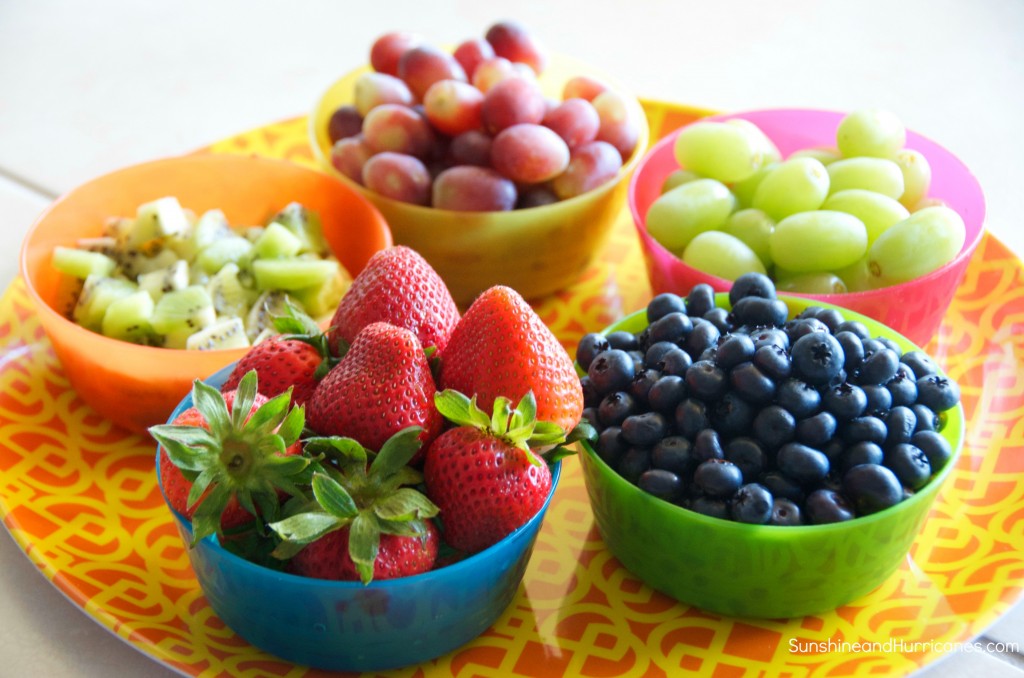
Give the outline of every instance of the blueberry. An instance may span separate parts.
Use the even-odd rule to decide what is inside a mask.
[[[588,375],[585,375],[580,378],[580,384],[584,399],[584,407],[596,407],[599,403],[601,399],[601,395],[597,393]]]
[[[667,341],[681,346],[693,329],[693,324],[691,320],[685,313],[673,312],[662,317],[648,326],[649,331],[648,340],[652,343]]]
[[[637,336],[630,332],[622,330],[609,333],[606,337],[611,348],[629,351],[636,350],[639,346]]]
[[[766,275],[754,272],[739,275],[733,282],[728,295],[730,304],[734,306],[742,299],[752,297],[772,300],[776,298],[776,289],[773,281]]]
[[[789,477],[777,470],[771,470],[762,474],[758,480],[763,485],[770,490],[777,500],[783,498],[800,503],[804,502],[805,496],[803,488]]]
[[[940,373],[937,364],[924,352],[919,350],[915,350],[904,353],[900,359],[902,363],[910,367],[917,379]]]
[[[769,451],[774,450],[793,439],[795,432],[796,421],[791,413],[777,405],[769,405],[758,412],[753,421],[752,428],[755,436]]]
[[[673,349],[665,352],[661,359],[655,366],[663,375],[672,375],[684,377],[694,361],[686,351],[678,347],[674,347]]]
[[[862,322],[854,320],[847,320],[836,327],[835,334],[838,334],[845,331],[850,332],[860,338],[862,341],[870,338],[870,332]]]
[[[642,490],[665,501],[674,502],[683,495],[683,482],[677,474],[661,469],[651,469],[642,473],[637,481],[637,486]]]
[[[645,353],[644,362],[646,366],[657,369],[659,364],[666,353],[672,350],[680,350],[676,344],[668,341],[659,341],[649,345]]]
[[[840,522],[853,519],[855,515],[851,504],[848,499],[835,490],[825,489],[818,489],[811,493],[807,498],[804,504],[804,514],[811,524],[822,524]]]
[[[912,490],[918,490],[927,483],[932,474],[932,470],[927,457],[921,449],[911,444],[903,443],[894,445],[886,449],[884,462],[895,474],[902,484]]]
[[[812,332],[801,337],[793,344],[791,352],[794,374],[813,385],[825,385],[840,373],[845,359],[841,345],[832,335],[826,332]],[[813,320],[807,320],[803,322],[813,322]]]
[[[830,469],[828,458],[820,451],[803,444],[791,442],[781,446],[776,455],[776,465],[780,471],[802,485],[807,486],[820,482],[827,476]]]
[[[716,400],[724,394],[728,387],[727,375],[722,369],[710,361],[697,361],[686,371],[685,382],[689,393],[693,396],[708,402]]]
[[[773,505],[773,498],[770,492],[764,487],[756,483],[749,483],[740,487],[729,501],[730,516],[734,521],[752,524],[767,524],[772,517]]]
[[[619,460],[617,468],[620,475],[631,483],[636,484],[643,473],[650,469],[651,452],[649,448],[630,447],[622,456]]]
[[[696,464],[696,460],[692,452],[692,443],[682,436],[669,436],[656,443],[652,449],[651,462],[652,467],[672,472],[682,477],[686,476],[691,473]]]
[[[917,425],[915,431],[940,431],[941,417],[928,407],[920,403],[916,403],[910,407],[917,417]]]
[[[798,421],[796,426],[795,437],[798,442],[814,447],[820,446],[829,442],[836,433],[837,423],[836,419],[830,412],[822,411],[810,417]]]
[[[662,414],[655,412],[646,412],[626,417],[621,424],[622,435],[628,444],[640,447],[651,447],[667,435],[669,428],[669,423]]]
[[[743,480],[742,473],[737,466],[723,459],[710,459],[699,464],[694,471],[693,481],[697,488],[709,497],[723,499],[731,497],[741,486]]]
[[[599,457],[612,467],[616,467],[620,458],[624,455],[628,448],[621,436],[621,429],[617,426],[612,426],[604,429],[599,435],[594,447]]]
[[[675,413],[675,420],[676,430],[682,435],[690,439],[694,439],[698,432],[710,426],[710,420],[706,404],[694,398],[686,398],[677,407]]]
[[[929,430],[915,432],[911,439],[911,444],[919,448],[926,456],[932,471],[936,472],[943,468],[952,456],[953,450],[947,439],[937,432]]]
[[[902,357],[903,349],[898,343],[889,337],[880,336],[875,339],[887,348],[895,353],[898,359]]]
[[[791,413],[793,417],[804,418],[817,412],[820,408],[822,399],[819,391],[809,384],[798,379],[788,379],[779,385],[776,392],[775,403]]]
[[[694,499],[690,505],[690,509],[700,514],[715,518],[724,519],[729,519],[729,505],[725,500],[702,496]]]
[[[798,505],[789,499],[776,497],[773,503],[772,514],[768,524],[779,526],[795,526],[804,524],[804,520]]]
[[[777,327],[760,328],[750,333],[750,335],[755,344],[755,348],[758,349],[766,345],[774,345],[784,349],[788,349],[790,344],[788,336],[785,331]]]
[[[899,480],[891,470],[877,463],[867,463],[852,467],[842,477],[843,494],[848,497],[855,507],[859,515],[872,514],[895,505],[903,500],[903,488]]]
[[[752,360],[755,350],[754,341],[746,334],[729,334],[722,336],[717,346],[716,355],[716,363],[724,369],[729,369],[741,363]]]
[[[785,302],[778,299],[770,299],[755,297],[745,297],[733,305],[732,314],[737,323],[756,326],[776,326],[785,323],[788,312],[788,308]]]
[[[960,389],[956,382],[938,374],[933,374],[917,380],[918,394],[918,402],[930,408],[935,412],[942,412],[951,408],[958,404],[960,400]]]
[[[597,333],[588,333],[581,338],[577,346],[576,356],[576,360],[582,370],[587,371],[595,356],[611,348],[610,344],[605,336]]]
[[[885,386],[879,385],[864,385],[860,387],[867,398],[865,412],[877,415],[883,414],[891,408],[892,404],[892,393]]]
[[[844,363],[844,368],[849,371],[859,368],[864,359],[864,350],[861,338],[852,332],[848,331],[843,331],[835,334],[835,338],[839,342],[843,349],[845,358]]]
[[[839,459],[839,468],[844,473],[855,466],[866,464],[883,464],[884,454],[882,448],[876,443],[865,441],[861,441],[848,446],[844,450]]]
[[[724,453],[727,460],[739,467],[745,480],[749,482],[759,477],[767,465],[767,456],[762,446],[753,438],[741,436],[732,439],[725,446]]]
[[[712,346],[705,349],[701,352],[699,356],[696,356],[694,361],[705,361],[716,362],[717,351],[717,347]]]
[[[731,370],[729,376],[730,383],[735,392],[746,401],[755,404],[764,404],[769,402],[773,399],[776,389],[776,381],[764,373],[752,362],[745,362],[738,365]]]
[[[815,316],[816,319],[824,324],[828,328],[831,333],[836,334],[839,327],[845,320],[842,314],[839,310],[832,308],[821,308]]]
[[[733,325],[729,311],[720,307],[716,307],[704,314],[701,319],[709,323],[718,329],[719,333],[727,333],[732,330]]]
[[[908,376],[901,368],[894,377],[885,384],[885,388],[890,392],[893,406],[912,406],[916,401],[918,396],[916,380],[912,376]]]
[[[712,428],[707,428],[698,432],[694,440],[692,451],[693,456],[698,463],[714,459],[721,460],[725,458],[724,452],[718,432]]]
[[[671,313],[687,313],[687,307],[685,301],[678,295],[671,293],[662,293],[655,296],[648,304],[646,308],[646,314],[648,325],[658,320]]]
[[[822,401],[824,409],[835,416],[837,420],[848,420],[861,416],[867,408],[868,401],[867,396],[861,388],[848,382],[844,383],[824,391],[822,395]]]
[[[885,384],[895,376],[899,363],[899,356],[889,348],[883,347],[870,355],[866,356],[859,369],[859,382],[866,385]]]
[[[639,372],[645,368],[645,356],[644,352],[638,349],[626,351],[633,361],[634,365],[634,372]]]
[[[742,435],[748,432],[752,424],[753,419],[756,413],[754,407],[750,404],[735,391],[729,391],[714,405],[711,416],[715,427],[728,437]]]
[[[652,410],[668,415],[673,413],[678,405],[687,395],[686,387],[683,377],[670,374],[659,378],[648,391],[648,404]]]
[[[756,348],[752,360],[753,364],[764,374],[776,381],[782,381],[789,378],[792,372],[792,362],[786,347],[775,343],[769,343]]]
[[[604,426],[619,426],[625,419],[636,411],[634,399],[627,392],[619,391],[606,395],[598,407],[598,415],[601,422]]]
[[[654,384],[661,378],[661,374],[657,370],[646,368],[641,370],[635,375],[628,388],[628,391],[635,400],[642,403],[648,401],[648,394]]]
[[[794,319],[786,322],[784,328],[790,341],[791,347],[799,339],[808,334],[819,333],[830,334],[828,328],[821,322],[813,318],[804,318],[802,319]]]
[[[685,305],[690,316],[701,317],[716,306],[715,301],[715,293],[712,287],[704,283],[700,283],[692,287],[690,292],[685,299]]]
[[[840,435],[844,442],[851,444],[862,442],[870,442],[880,446],[886,442],[888,430],[884,421],[876,416],[868,415],[849,420],[843,424]]]
[[[722,333],[716,325],[706,320],[700,319],[694,321],[693,329],[686,338],[684,348],[691,357],[699,356],[704,350],[710,347],[715,347]]]
[[[599,418],[597,407],[585,407],[582,411],[582,419],[584,419],[598,431],[602,430],[603,426]]]
[[[895,444],[908,443],[916,429],[917,422],[915,413],[910,408],[903,406],[898,406],[891,409],[885,417],[885,422],[887,429],[886,444],[891,445]]]
[[[829,461],[830,469],[835,468],[838,463],[838,459],[846,447],[845,443],[837,437],[835,437],[817,448],[824,454]]]
[[[635,374],[635,367],[633,359],[627,352],[617,349],[610,349],[597,354],[590,364],[587,372],[592,384],[597,392],[602,395],[627,389]]]

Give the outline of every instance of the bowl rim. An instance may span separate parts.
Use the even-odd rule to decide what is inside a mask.
[[[357,592],[377,588],[400,588],[409,584],[428,585],[434,581],[456,576],[463,570],[474,568],[479,562],[495,557],[498,551],[504,551],[516,547],[516,542],[539,530],[542,522],[556,491],[561,476],[562,460],[549,465],[551,472],[551,486],[543,504],[529,520],[494,544],[452,563],[414,575],[389,579],[376,579],[365,585],[358,581],[333,580],[302,576],[282,570],[271,569],[245,559],[226,548],[222,545],[215,534],[199,541],[236,567],[259,576],[280,578],[295,585],[310,588]],[[188,533],[192,532],[191,521],[170,506],[160,476],[160,463],[161,447],[156,445],[155,476],[160,493],[166,507],[178,525]],[[206,378],[204,382],[219,388],[234,368],[234,362]],[[178,404],[168,419],[169,423],[192,404],[191,391]],[[186,552],[199,548],[183,544]]]
[[[627,203],[634,224],[645,246],[673,259],[673,263],[707,277],[715,289],[730,289],[732,281],[700,270],[689,265],[662,245],[646,230],[646,215],[640,214],[636,196],[639,180],[649,160],[658,152],[664,152],[664,148],[673,144],[683,128],[697,122],[716,122],[762,114],[793,115],[822,115],[841,118],[847,113],[835,110],[816,108],[777,107],[716,113],[691,122],[670,132],[650,146],[630,179],[627,191]],[[973,254],[985,234],[986,201],[982,187],[977,178],[959,157],[932,139],[913,130],[906,130],[921,140],[940,148],[970,179],[980,198],[979,227],[973,238],[967,239],[956,257],[942,266],[921,277],[877,289],[852,292],[825,294],[786,292],[790,296],[810,298],[839,305],[845,300],[856,300],[873,298],[880,291],[899,295],[910,285],[927,284],[939,278],[949,271],[963,265]]]
[[[29,296],[41,313],[56,319],[58,323],[94,335],[97,341],[107,340],[120,350],[137,351],[155,349],[161,351],[160,355],[192,355],[195,351],[138,344],[108,337],[83,327],[55,309],[37,290],[29,274],[29,251],[36,232],[52,213],[74,198],[81,189],[96,183],[116,180],[120,175],[128,175],[143,169],[183,163],[203,163],[231,165],[242,164],[261,164],[269,168],[298,172],[319,178],[326,177],[335,181],[345,191],[354,193],[380,224],[385,247],[393,247],[394,241],[389,224],[376,206],[364,196],[352,191],[350,186],[323,172],[285,159],[256,155],[243,155],[227,153],[203,153],[199,152],[165,157],[120,167],[91,178],[66,191],[55,199],[36,217],[20,244],[18,259],[18,275],[23,280]],[[203,352],[210,355],[242,355],[247,348],[222,348]]]
[[[960,460],[966,440],[966,418],[962,402],[958,402],[956,406],[947,411],[955,414],[957,441],[952,447],[953,453],[944,466],[930,478],[925,486],[895,505],[871,514],[833,523],[781,526],[766,524],[751,524],[708,516],[647,494],[637,486],[629,482],[603,460],[588,441],[581,441],[588,462],[596,463],[602,477],[613,483],[622,485],[632,495],[658,502],[660,509],[687,520],[694,520],[707,526],[729,530],[736,534],[769,538],[790,534],[803,535],[856,529],[860,526],[882,521],[914,508],[919,502],[932,502]],[[901,334],[866,316],[824,301],[825,308],[834,308],[842,312],[847,320],[856,320],[865,324],[874,336],[880,327],[887,335],[917,350],[923,350]],[[624,325],[635,323],[646,314],[646,309],[639,309],[601,330],[600,334],[605,335]],[[805,307],[822,305],[821,301],[787,293],[776,295],[789,305],[792,300]],[[728,303],[728,292],[718,292],[715,299],[721,307],[723,298]],[[948,377],[940,367],[940,374]]]
[[[339,171],[334,167],[320,142],[320,132],[317,127],[319,113],[324,109],[326,97],[348,79],[364,72],[374,72],[370,64],[366,63],[348,71],[335,80],[321,93],[307,117],[307,137],[315,160],[327,172],[374,201],[393,209],[401,209],[413,217],[419,216],[445,214],[474,216],[502,214],[504,211],[475,211],[447,210],[404,202],[381,195],[359,184]],[[614,177],[582,194],[548,204],[511,210],[510,214],[536,214],[543,210],[568,209],[575,204],[585,202],[602,192],[610,190],[624,180],[629,180],[650,149],[650,125],[639,98],[612,76],[603,76],[602,80],[609,83],[610,88],[622,94],[636,113],[640,124],[640,131],[634,151],[623,163]],[[569,56],[558,53],[549,53],[549,62],[554,59],[566,64],[578,64],[585,68],[584,62]],[[542,81],[544,73],[536,77]]]

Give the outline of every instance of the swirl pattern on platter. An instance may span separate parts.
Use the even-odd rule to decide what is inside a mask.
[[[791,620],[740,620],[717,617],[677,603],[645,586],[620,566],[604,546],[596,531],[579,467],[569,459],[518,596],[496,624],[473,643],[428,664],[397,671],[390,675],[533,675],[642,676],[673,675],[684,669],[733,675],[906,675],[942,655],[946,644],[978,635],[1020,596],[1024,583],[1024,450],[1024,283],[1021,263],[993,237],[982,241],[940,332],[927,348],[961,385],[969,428],[964,453],[903,566],[876,591],[830,614]],[[184,548],[156,488],[150,441],[120,432],[91,412],[71,391],[34,315],[23,283],[19,279],[0,301],[0,509],[5,525],[40,570],[96,620],[156,659],[192,676],[318,676],[317,671],[280,662],[241,640],[212,613],[194,578]],[[538,303],[537,311],[569,350],[585,332],[597,330],[644,304],[651,295],[639,246],[628,213],[619,218],[602,257],[571,287]],[[312,165],[303,118],[250,131],[212,146],[210,152],[269,155]],[[692,120],[698,112],[666,104],[646,104],[654,138]],[[873,644],[860,652],[827,651],[854,643]]]

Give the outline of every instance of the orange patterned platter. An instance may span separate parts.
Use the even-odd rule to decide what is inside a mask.
[[[697,670],[706,675],[906,675],[981,633],[1014,603],[1024,588],[1024,314],[1024,265],[993,237],[985,237],[939,334],[927,348],[960,384],[969,427],[965,451],[902,567],[876,591],[830,614],[791,620],[740,620],[710,615],[674,602],[648,588],[622,568],[604,546],[594,525],[578,463],[568,460],[524,580],[513,604],[483,637],[430,663],[393,672],[391,676],[460,675],[500,676],[517,675],[652,676]],[[323,673],[281,662],[246,644],[218,620],[203,597],[154,479],[151,442],[122,432],[87,408],[70,389],[35,316],[23,283],[18,279],[0,300],[0,511],[4,524],[40,572],[103,626],[155,660],[191,676],[317,676]],[[650,297],[641,251],[625,210],[600,260],[573,287],[536,304],[539,313],[569,349],[585,332],[597,330],[644,304]],[[209,152],[264,154],[312,165],[302,118],[267,126],[214,145]],[[699,111],[650,101],[646,105],[654,139],[699,116]]]

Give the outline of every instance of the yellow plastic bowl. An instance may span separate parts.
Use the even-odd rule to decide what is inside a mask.
[[[118,170],[82,185],[57,200],[33,225],[21,248],[20,270],[39,312],[40,321],[72,387],[98,414],[129,430],[143,433],[148,426],[163,423],[196,378],[204,378],[239,359],[246,350],[186,351],[141,346],[108,338],[80,327],[63,315],[70,300],[63,296],[62,276],[51,264],[52,252],[57,245],[72,245],[80,238],[100,235],[106,220],[113,216],[133,216],[140,204],[165,196],[176,196],[184,207],[200,212],[219,207],[232,225],[258,224],[294,200],[317,213],[323,222],[324,235],[337,258],[354,277],[374,252],[392,245],[390,232],[383,218],[371,204],[342,183],[319,172],[279,160],[241,156],[195,155],[159,160]]]
[[[616,179],[582,195],[550,205],[506,212],[463,212],[419,206],[388,199],[366,189],[336,170],[330,160],[332,146],[326,130],[329,118],[339,106],[353,102],[355,80],[371,68],[366,65],[343,76],[323,94],[309,118],[309,133],[314,154],[321,166],[372,201],[386,218],[397,243],[407,245],[421,253],[443,277],[459,306],[467,306],[481,291],[498,284],[513,287],[528,299],[558,291],[574,283],[598,253],[624,204],[629,176],[647,147],[649,129],[639,101],[630,99],[642,128],[636,149],[625,162]],[[560,100],[563,86],[574,75],[596,77],[618,91],[628,94],[628,88],[583,63],[555,54],[539,80],[546,95]]]

